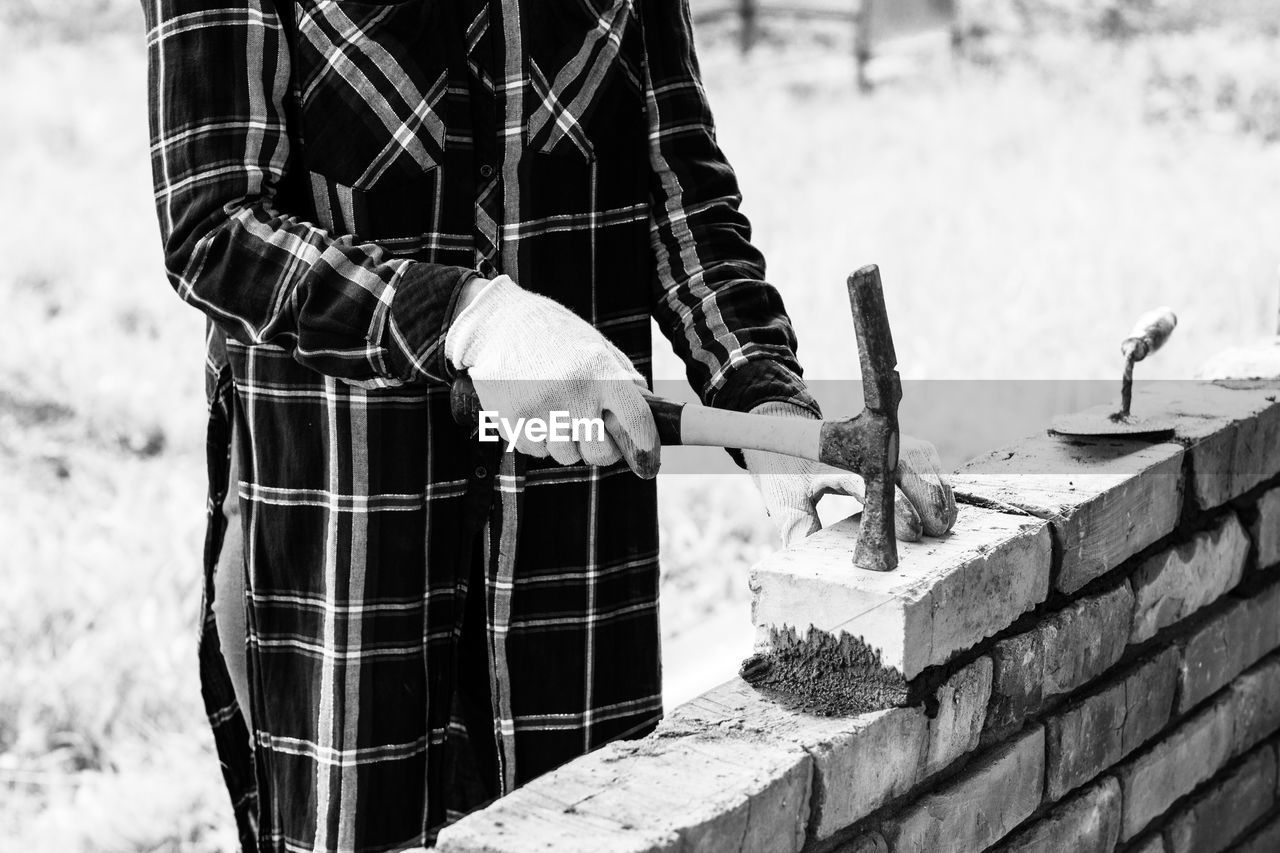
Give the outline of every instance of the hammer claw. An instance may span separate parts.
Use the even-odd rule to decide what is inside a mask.
[[[847,282],[859,352],[866,410],[854,421],[861,421],[858,440],[862,450],[859,469],[866,483],[866,499],[854,555],[855,568],[886,572],[897,567],[898,560],[895,535],[894,489],[899,447],[898,406],[901,396],[900,378],[896,369],[896,358],[878,268],[873,265],[858,269]]]
[[[896,370],[897,360],[885,306],[878,266],[868,265],[855,272],[847,281],[853,316],[864,390],[865,406],[874,413],[892,410],[894,416],[901,397],[901,386]]]

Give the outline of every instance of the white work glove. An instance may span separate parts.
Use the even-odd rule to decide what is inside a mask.
[[[513,449],[541,459],[549,455],[563,466],[581,461],[598,466],[613,464],[623,457],[634,472],[647,479],[656,476],[660,459],[660,445],[653,416],[640,391],[648,386],[627,357],[590,324],[556,301],[521,288],[505,274],[487,283],[453,319],[445,339],[445,356],[457,369],[469,371],[483,410],[494,411],[514,424],[516,418],[540,418],[549,422],[551,412],[567,412],[570,419],[603,418],[606,430],[603,439],[572,441],[531,441],[521,432]]]
[[[859,475],[812,461],[768,452],[745,450],[743,454],[746,466],[762,496],[768,513],[778,527],[784,547],[822,528],[815,506],[819,498],[830,493],[851,495],[862,501],[865,493],[864,481]],[[949,531],[956,518],[956,507],[951,487],[943,476],[937,451],[931,443],[901,435],[895,502],[895,529],[897,537],[904,541],[918,541],[923,533],[937,537]],[[777,416],[813,418],[813,414],[796,405],[779,401],[761,404],[753,409],[753,413]]]

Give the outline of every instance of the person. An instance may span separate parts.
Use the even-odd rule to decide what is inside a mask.
[[[203,694],[244,849],[381,851],[428,845],[442,825],[574,757],[612,740],[646,734],[661,718],[654,423],[640,391],[651,378],[650,318],[672,342],[700,399],[712,406],[813,418],[821,414],[801,377],[794,332],[741,212],[735,176],[718,147],[695,56],[688,0],[403,0],[388,2],[257,0],[146,0],[152,164],[167,276],[180,297],[206,314],[209,491],[201,668]],[[455,425],[449,413],[449,384],[465,370],[485,407],[513,419],[563,411],[607,421],[607,435],[571,443],[520,438],[511,454]],[[744,458],[787,542],[816,529],[815,494],[858,485],[810,463],[750,452]],[[927,533],[944,533],[955,511],[931,446],[917,442],[903,456],[908,498]]]

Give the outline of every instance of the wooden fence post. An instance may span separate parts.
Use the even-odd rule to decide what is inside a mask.
[[[854,0],[855,6],[853,15],[854,29],[854,56],[855,60],[857,85],[861,92],[869,92],[872,87],[870,80],[867,74],[867,66],[871,57],[871,36],[870,29],[871,7],[872,0]]]
[[[758,34],[758,0],[740,0],[739,11],[741,21],[740,36],[740,48],[743,55],[749,54],[756,42]]]

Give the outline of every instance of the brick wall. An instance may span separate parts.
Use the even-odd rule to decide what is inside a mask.
[[[552,773],[443,831],[437,848],[448,853],[683,851],[870,853],[970,851],[1280,852],[1280,391],[1279,338],[1212,362],[1205,381],[1139,388],[1134,409],[1172,417],[1176,438],[1161,443],[1036,437],[972,461],[954,478],[964,503],[952,536],[903,546],[901,567],[890,575],[858,572],[849,564],[857,520],[843,522],[762,563],[753,571],[754,613],[762,643],[774,645],[763,667],[804,659],[813,682],[803,697],[737,678],[680,707],[646,740],[611,744]],[[903,689],[869,694],[899,697],[896,706],[837,715],[811,698],[851,691],[869,661]]]

